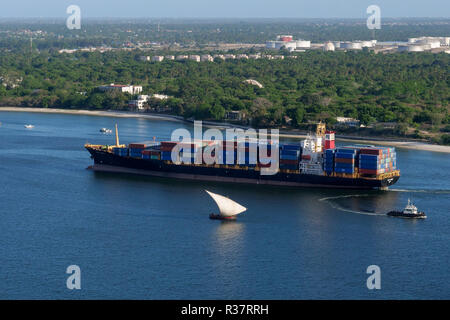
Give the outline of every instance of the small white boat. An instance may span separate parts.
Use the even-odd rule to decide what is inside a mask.
[[[210,214],[210,219],[219,220],[236,220],[236,216],[241,213],[248,209],[234,201],[228,198],[221,195],[216,194],[209,191],[205,190],[213,199],[216,203],[219,209],[219,214]]]
[[[23,126],[27,129],[33,129],[34,127],[34,125],[28,124]]]
[[[111,129],[103,128],[99,130],[101,131],[99,132],[104,133],[112,133],[112,130]]]

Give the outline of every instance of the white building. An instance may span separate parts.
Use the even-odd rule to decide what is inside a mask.
[[[140,59],[142,61],[150,61],[151,59],[151,57],[149,56],[140,56],[139,60]]]
[[[201,61],[204,62],[210,62],[214,61],[214,59],[211,55],[207,54],[205,54],[201,56]]]
[[[139,95],[137,100],[130,100],[128,103],[128,104],[130,108],[136,108],[139,110],[143,110],[144,108],[145,103],[148,101],[149,96],[147,95]]]
[[[160,100],[166,100],[170,97],[169,96],[161,94],[154,94],[153,93],[152,98]]]
[[[142,86],[124,85],[118,85],[113,83],[109,85],[99,86],[98,88],[99,90],[104,92],[109,91],[114,91],[116,90],[125,93],[134,94],[138,94],[142,92]]]
[[[225,54],[224,57],[226,60],[230,59],[234,59],[237,57],[235,55],[231,54]]]
[[[251,85],[257,86],[259,88],[264,88],[264,86],[259,82],[253,79],[246,79],[248,80],[244,80],[243,82]]]
[[[153,62],[162,62],[164,60],[164,56],[153,56],[152,59]]]
[[[179,61],[181,61],[186,60],[190,57],[186,55],[178,55],[177,57],[176,55],[176,60]]]
[[[198,55],[189,55],[189,59],[195,61],[195,62],[199,62],[201,61],[201,57]]]
[[[173,55],[168,55],[164,57],[166,58],[164,59],[169,60],[175,60],[175,56]]]
[[[336,119],[339,125],[352,126],[359,126],[361,121],[353,118],[341,117],[336,117]]]

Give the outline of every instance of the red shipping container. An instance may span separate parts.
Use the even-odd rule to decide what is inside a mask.
[[[371,174],[376,175],[380,173],[378,170],[366,169],[359,169],[359,173],[364,174]]]
[[[144,149],[146,148],[146,144],[136,143],[131,143],[130,145],[129,143],[129,148],[132,149]]]
[[[354,164],[355,162],[355,160],[353,159],[339,158],[335,158],[335,162],[338,163],[345,163]]]
[[[293,165],[297,165],[298,163],[298,161],[296,160],[286,160],[280,159],[279,163],[282,164]]]
[[[380,149],[372,148],[368,149],[370,148],[362,148],[364,149],[360,149],[360,153],[362,154],[377,155],[381,156],[382,154],[382,150]]]

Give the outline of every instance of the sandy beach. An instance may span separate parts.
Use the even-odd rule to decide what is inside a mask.
[[[159,120],[183,122],[187,121],[182,117],[169,115],[143,114],[139,113],[116,111],[102,111],[80,110],[55,109],[39,108],[4,107],[3,107],[0,107],[0,112],[4,111],[9,112],[23,112],[46,113],[68,114],[75,115],[101,116],[106,117],[133,118],[137,118]],[[407,149],[421,150],[435,152],[450,153],[450,146],[438,145],[414,141],[394,141],[374,140],[362,138],[355,138],[355,139],[347,137],[343,138],[337,135],[335,140],[350,142],[360,144],[384,145]],[[219,123],[203,122],[204,126],[211,127],[220,127],[225,128],[234,126],[226,123]],[[300,134],[280,133],[280,137],[294,139],[300,139],[305,138],[305,135]]]

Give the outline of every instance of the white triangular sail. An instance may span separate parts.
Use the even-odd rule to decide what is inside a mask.
[[[220,215],[225,216],[227,217],[236,215],[241,213],[247,210],[247,208],[246,208],[234,201],[226,197],[205,190],[213,199],[219,207]]]

